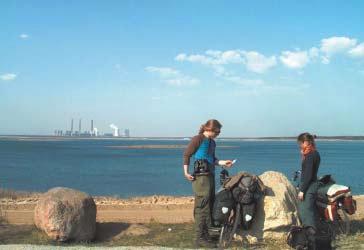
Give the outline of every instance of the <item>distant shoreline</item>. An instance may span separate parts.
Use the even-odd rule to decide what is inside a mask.
[[[38,141],[55,140],[63,141],[68,140],[175,140],[188,141],[192,137],[112,137],[100,136],[96,137],[68,136],[60,136],[38,135],[0,135],[0,140],[8,139],[19,140],[40,140]],[[221,137],[216,140],[225,141],[223,140],[240,141],[295,141],[297,137]],[[364,136],[318,136],[316,141],[364,141]]]

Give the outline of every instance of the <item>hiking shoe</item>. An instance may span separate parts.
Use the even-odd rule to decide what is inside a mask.
[[[201,238],[197,240],[196,239],[195,246],[197,248],[216,248],[217,246],[217,244],[206,240],[206,239]]]
[[[218,226],[213,226],[212,228],[212,226],[207,229],[209,230],[207,230],[209,235],[212,236],[216,235],[219,236],[221,231],[221,226],[217,227]]]
[[[208,242],[212,243],[216,243],[216,236],[215,238],[210,235],[209,236],[209,232],[208,234],[207,232],[203,234],[202,239]]]

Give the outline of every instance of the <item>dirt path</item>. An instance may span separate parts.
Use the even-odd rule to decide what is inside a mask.
[[[149,197],[126,199],[116,199],[105,197],[96,197],[95,201],[97,205],[97,222],[113,222],[136,223],[148,223],[152,221],[156,221],[162,223],[183,223],[193,221],[193,197],[188,197],[153,196]],[[0,199],[0,211],[7,222],[11,224],[34,224],[33,219],[34,209],[38,199],[36,198],[26,198],[28,199],[10,200]]]
[[[127,200],[106,198],[105,197],[95,198],[97,206],[97,222],[113,222],[136,223],[148,223],[151,221],[156,221],[162,223],[183,223],[193,221],[193,201],[192,197],[176,197],[154,196],[153,197],[137,198]],[[27,202],[23,200],[15,201],[0,201],[0,207],[4,218],[11,224],[33,224],[33,214],[37,199],[32,200]],[[364,196],[356,196],[358,211],[352,218],[356,220],[364,220]]]

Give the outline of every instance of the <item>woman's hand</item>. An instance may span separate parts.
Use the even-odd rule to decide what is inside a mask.
[[[193,181],[194,180],[194,176],[191,175],[187,172],[184,174],[186,179],[190,181]]]
[[[301,190],[298,195],[298,199],[301,201],[305,200],[304,199],[304,194]]]
[[[232,167],[233,163],[233,161],[231,160],[220,160],[219,163],[220,166],[224,166],[229,168]]]

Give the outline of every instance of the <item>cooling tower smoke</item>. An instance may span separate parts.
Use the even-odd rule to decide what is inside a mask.
[[[119,133],[119,131],[118,127],[116,125],[112,124],[110,124],[110,128],[114,130],[113,135],[114,137],[118,137],[119,135],[118,131]]]
[[[94,126],[92,133],[95,135],[93,136],[98,136],[98,129],[95,127]]]

